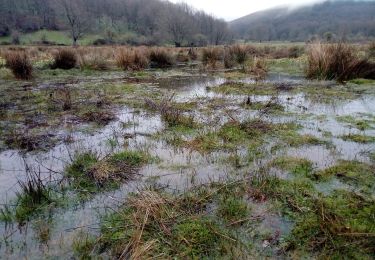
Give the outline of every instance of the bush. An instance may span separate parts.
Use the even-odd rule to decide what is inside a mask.
[[[124,70],[141,70],[147,68],[149,65],[149,61],[146,55],[143,51],[135,49],[136,50],[123,49],[122,48],[116,56],[116,63],[118,67]]]
[[[155,48],[151,50],[150,55],[151,66],[153,67],[160,68],[165,68],[173,66],[175,63],[174,57],[164,48]]]
[[[75,67],[77,63],[77,56],[74,50],[68,49],[61,49],[56,53],[54,55],[54,62],[52,65],[52,69],[62,69],[67,70],[71,69]]]
[[[5,58],[6,62],[5,66],[10,69],[16,78],[19,79],[28,80],[32,78],[32,74],[33,68],[31,63],[26,53],[22,52],[10,52],[5,55]]]
[[[363,78],[368,78],[372,79],[375,78],[375,64],[371,63],[366,60],[361,60],[355,56],[353,48],[347,44],[342,43],[334,44],[324,44],[318,43],[310,46],[308,53],[308,66],[306,70],[306,77],[310,79],[331,80],[344,81],[360,77]]]

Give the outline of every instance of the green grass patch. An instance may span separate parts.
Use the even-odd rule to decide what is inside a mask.
[[[339,161],[336,165],[326,169],[314,173],[314,176],[319,179],[327,180],[333,177],[337,177],[337,178],[341,179],[347,183],[368,191],[373,192],[375,188],[375,170],[374,166],[364,163],[356,161]]]
[[[214,87],[210,87],[206,90],[211,91],[215,93],[227,95],[269,95],[276,94],[277,90],[273,84],[263,83],[251,84],[247,84],[239,82],[229,81],[231,82],[222,83],[224,84]]]
[[[270,164],[272,166],[277,168],[288,172],[293,174],[302,176],[306,176],[310,175],[313,171],[313,166],[312,162],[308,160],[303,158],[289,157],[283,156],[285,157],[280,157],[273,160]]]
[[[220,200],[218,208],[218,214],[224,219],[228,222],[232,223],[237,222],[242,220],[242,221],[249,217],[249,213],[250,211],[248,205],[242,198],[238,197],[236,197],[232,195],[232,196],[225,197]]]
[[[350,141],[358,143],[366,144],[370,143],[374,143],[375,141],[375,137],[371,136],[369,136],[358,134],[349,134],[347,135],[341,136],[341,140],[342,139],[345,141]]]
[[[141,152],[137,151],[123,151],[102,159],[99,159],[97,155],[92,152],[88,152],[76,155],[73,161],[65,170],[66,177],[68,178],[70,188],[78,192],[81,197],[90,196],[97,193],[101,190],[113,189],[118,187],[122,181],[130,179],[138,170],[141,165],[147,162],[148,156]]]
[[[352,79],[354,80],[350,80],[349,83],[352,83],[358,85],[375,85],[375,80],[367,79]]]
[[[204,210],[208,206],[210,195],[207,190],[199,190],[189,191],[179,196],[173,196],[160,191],[145,190],[137,194],[133,194],[128,198],[127,203],[116,212],[105,217],[103,221],[99,243],[105,249],[110,252],[112,257],[118,257],[123,254],[127,254],[131,258],[138,256],[144,258],[150,258],[163,255],[163,258],[174,258],[207,259],[219,257],[228,254],[227,248],[230,248],[234,241],[228,231],[219,224],[215,219],[204,214]]]
[[[362,131],[375,128],[372,126],[375,124],[375,120],[359,119],[358,119],[353,116],[340,116],[342,117],[337,117],[337,121],[343,123],[345,123]]]

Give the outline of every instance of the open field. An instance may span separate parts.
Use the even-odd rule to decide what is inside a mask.
[[[332,45],[329,50],[346,53],[352,62],[341,72],[330,59],[321,66],[315,66],[327,46],[278,45],[242,45],[200,48],[124,47],[0,47],[0,248],[0,255],[9,258],[39,259],[59,257],[77,259],[103,258],[134,259],[215,259],[294,258],[374,259],[375,255],[375,90],[373,50],[367,45],[343,46]]]

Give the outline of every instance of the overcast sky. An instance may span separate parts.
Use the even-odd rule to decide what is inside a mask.
[[[218,17],[223,18],[228,21],[241,17],[254,12],[273,7],[285,5],[291,5],[295,6],[308,4],[312,2],[316,2],[320,0],[169,0],[175,2],[185,2],[199,10],[203,10]]]

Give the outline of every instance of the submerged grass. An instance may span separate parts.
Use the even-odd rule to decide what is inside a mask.
[[[374,143],[375,142],[375,138],[374,136],[370,136],[359,134],[348,134],[340,137],[345,141],[350,141],[358,143],[366,144],[370,143]]]
[[[357,161],[339,161],[336,165],[321,171],[314,173],[314,177],[320,180],[328,180],[334,177],[338,178],[351,185],[363,191],[374,192],[375,188],[375,170],[374,165],[369,164]]]
[[[0,211],[0,220],[4,222],[11,222],[15,221],[19,223],[19,224],[23,224],[27,221],[34,216],[39,214],[43,212],[48,208],[52,208],[58,203],[58,199],[55,192],[49,184],[44,183],[40,173],[28,168],[26,178],[18,181],[19,189],[20,190],[16,193],[16,197],[14,201],[15,206],[11,206],[7,205],[3,207]]]
[[[303,176],[307,176],[313,172],[313,163],[306,159],[302,158],[291,157],[283,156],[285,157],[280,157],[273,160],[270,164],[272,166],[289,172],[293,174]]]

